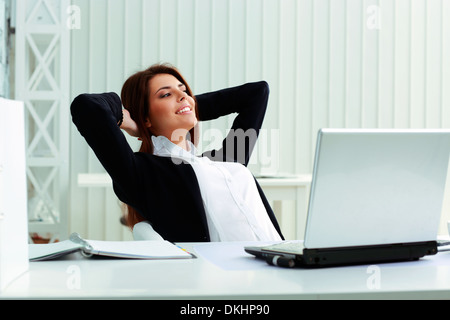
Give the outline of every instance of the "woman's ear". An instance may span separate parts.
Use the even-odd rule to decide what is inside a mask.
[[[148,128],[152,127],[151,126],[151,123],[148,117],[145,122],[145,126]]]

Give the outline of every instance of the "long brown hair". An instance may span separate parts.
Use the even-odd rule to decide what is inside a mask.
[[[150,92],[150,80],[157,75],[162,74],[168,74],[173,76],[185,85],[187,94],[195,99],[189,86],[179,71],[173,66],[169,64],[156,64],[143,71],[138,72],[128,78],[125,82],[122,88],[121,95],[122,104],[129,112],[132,119],[136,122],[142,143],[139,152],[148,153],[153,154],[152,134],[150,130],[146,125],[146,121],[149,116],[149,108],[151,108],[149,102]],[[132,207],[126,204],[127,210],[126,218],[127,224],[131,229],[136,223],[146,220]],[[196,144],[197,137],[196,132],[196,128],[192,128],[189,132],[192,143]],[[197,103],[195,103],[195,113],[198,120],[198,112]]]

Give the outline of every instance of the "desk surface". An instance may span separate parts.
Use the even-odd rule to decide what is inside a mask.
[[[216,243],[196,244],[180,244],[197,255],[198,259],[180,260],[152,260],[88,259],[78,254],[71,254],[62,259],[44,262],[32,262],[28,272],[15,281],[0,294],[0,298],[30,298],[35,299],[62,298],[167,299],[336,299],[450,299],[450,252],[444,252],[413,262],[392,263],[373,266],[366,265],[320,269],[285,269],[268,265],[263,261],[257,260],[243,251],[243,246],[250,243]]]

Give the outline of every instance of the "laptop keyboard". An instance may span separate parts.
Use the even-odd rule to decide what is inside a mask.
[[[272,251],[285,253],[298,254],[302,254],[303,252],[304,247],[303,245],[303,241],[288,241],[280,243],[264,247],[263,249],[266,251]]]

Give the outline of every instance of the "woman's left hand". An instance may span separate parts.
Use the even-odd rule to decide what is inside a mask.
[[[123,114],[123,121],[120,127],[122,129],[128,133],[130,135],[134,137],[140,137],[140,136],[137,124],[136,123],[131,117],[129,112],[126,108],[122,110]]]

